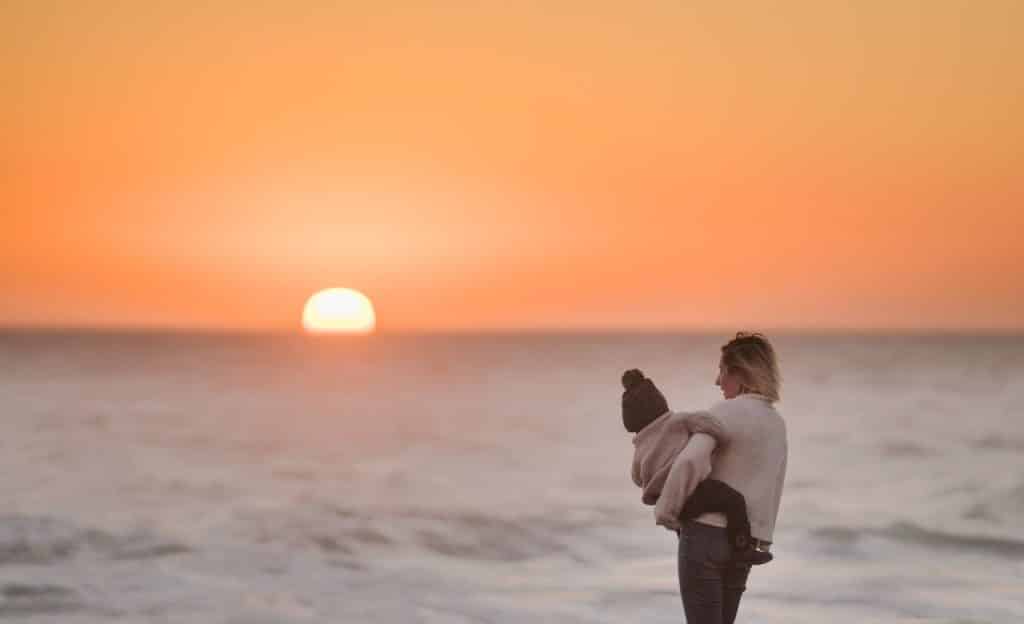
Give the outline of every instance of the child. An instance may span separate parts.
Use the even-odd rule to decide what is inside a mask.
[[[634,482],[643,489],[642,501],[653,506],[657,501],[669,470],[677,454],[685,445],[691,433],[684,420],[669,421],[667,417],[670,412],[665,398],[649,378],[637,369],[630,369],[623,374],[622,418],[627,431],[637,434],[634,438],[635,450],[632,472]],[[752,545],[749,520],[743,495],[722,481],[714,479],[703,479],[685,502],[680,520],[692,519],[706,512],[723,512],[727,519],[729,540],[733,547],[733,563],[740,565],[759,565],[772,560],[773,554],[755,549]]]

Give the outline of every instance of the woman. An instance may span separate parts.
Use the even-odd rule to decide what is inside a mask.
[[[688,624],[733,624],[750,570],[749,566],[727,565],[732,555],[723,514],[708,512],[689,519],[681,505],[699,480],[708,476],[723,481],[745,496],[755,546],[767,551],[773,535],[787,465],[787,440],[785,423],[773,406],[779,399],[781,378],[774,349],[762,334],[740,332],[722,347],[717,383],[725,398],[708,410],[716,425],[709,433],[695,433],[676,459],[664,488],[677,488],[674,496],[662,496],[666,503],[656,510],[657,523],[679,530],[678,571],[681,596]],[[716,451],[712,462],[711,451]]]

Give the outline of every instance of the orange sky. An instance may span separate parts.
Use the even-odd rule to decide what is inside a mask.
[[[0,4],[0,325],[107,325],[266,328],[298,327],[304,299],[328,285],[357,288],[374,299],[380,329],[599,328],[1024,328],[1024,166],[1024,2],[616,2],[351,2],[139,2],[23,0]]]

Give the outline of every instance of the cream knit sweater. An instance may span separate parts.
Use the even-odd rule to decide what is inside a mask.
[[[761,395],[749,393],[718,402],[705,412],[669,412],[646,427],[634,437],[635,450],[633,468],[634,482],[644,488],[643,502],[655,500],[655,523],[674,530],[679,528],[678,518],[687,499],[702,479],[709,477],[722,480],[745,496],[752,536],[771,542],[778,512],[787,463],[788,447],[785,423],[768,398]],[[723,527],[727,524],[723,513],[708,513],[696,518],[703,523]],[[666,458],[672,463],[665,469]]]

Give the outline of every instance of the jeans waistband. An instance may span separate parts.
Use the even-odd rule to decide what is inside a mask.
[[[692,519],[683,521],[681,529],[677,530],[677,535],[681,535],[684,529],[689,535],[697,535],[699,534],[725,537],[727,533],[727,528],[702,523]],[[768,551],[772,543],[770,540],[761,540],[755,537],[751,536],[751,545],[760,550]]]

